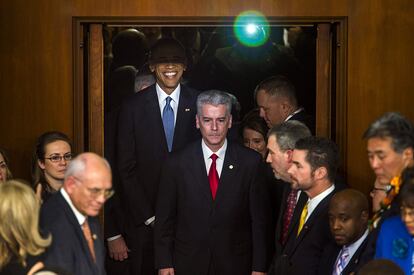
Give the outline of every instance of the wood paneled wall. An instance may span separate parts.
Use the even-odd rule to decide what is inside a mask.
[[[414,119],[414,83],[413,79],[414,65],[413,37],[414,21],[414,6],[411,0],[289,0],[260,0],[256,1],[240,0],[213,0],[207,1],[193,0],[159,1],[141,0],[126,0],[122,1],[106,0],[25,1],[21,0],[4,0],[0,5],[0,106],[0,145],[9,149],[12,163],[11,167],[17,177],[29,178],[30,160],[33,143],[37,135],[47,130],[54,129],[60,130],[73,137],[74,130],[73,115],[72,16],[233,16],[246,9],[257,9],[269,16],[287,17],[292,16],[348,16],[348,24],[347,141],[347,154],[348,180],[351,185],[365,192],[369,190],[373,177],[368,165],[365,149],[365,143],[360,137],[370,122],[385,111],[396,110],[401,112],[409,118]]]

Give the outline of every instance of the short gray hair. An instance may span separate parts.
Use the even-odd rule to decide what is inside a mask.
[[[294,120],[289,120],[271,128],[268,134],[268,138],[272,136],[276,136],[276,141],[281,151],[293,150],[297,141],[303,138],[311,136],[311,132],[308,127],[304,124],[298,121]]]
[[[395,152],[400,153],[404,150],[408,148],[414,148],[414,126],[410,121],[400,114],[396,112],[388,112],[383,115],[372,123],[366,131],[363,136],[365,139],[378,138],[384,139],[385,138],[391,138],[391,145]]]
[[[202,111],[202,106],[208,104],[215,106],[222,105],[226,105],[226,108],[227,114],[231,114],[232,103],[232,99],[228,94],[228,93],[217,90],[208,90],[198,95],[197,100],[197,115],[201,115]]]

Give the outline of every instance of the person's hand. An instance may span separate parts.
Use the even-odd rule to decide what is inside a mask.
[[[117,261],[122,261],[128,258],[128,254],[129,250],[125,242],[123,237],[122,236],[114,240],[108,241],[108,246],[109,256],[113,259]]]
[[[251,275],[267,275],[265,274],[267,273],[263,272],[252,271]]]
[[[159,275],[172,275],[176,274],[174,272],[174,268],[162,268],[164,269],[159,269],[158,274]]]

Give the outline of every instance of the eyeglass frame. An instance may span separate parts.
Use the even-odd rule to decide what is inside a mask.
[[[90,195],[93,199],[97,199],[102,193],[103,195],[105,200],[107,200],[112,197],[115,193],[115,190],[111,188],[112,189],[108,189],[90,188],[85,186],[86,190],[88,191]],[[75,180],[81,182],[82,184],[82,180],[81,180],[75,176],[72,175],[72,176]]]
[[[47,159],[54,163],[57,163],[62,161],[63,158],[66,162],[67,162],[72,160],[74,156],[74,154],[72,153],[67,153],[63,155],[54,155],[50,157],[46,157],[43,159]]]

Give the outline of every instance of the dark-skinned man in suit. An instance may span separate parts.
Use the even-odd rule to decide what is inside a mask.
[[[108,247],[117,253],[113,256],[120,260],[129,259],[131,274],[146,275],[157,274],[154,265],[153,238],[153,225],[156,220],[155,211],[155,204],[160,177],[161,167],[171,152],[178,150],[199,137],[194,121],[196,110],[196,99],[198,92],[179,83],[186,68],[186,57],[184,48],[177,40],[170,38],[162,38],[152,47],[149,58],[149,65],[156,78],[156,84],[152,85],[127,99],[121,107],[118,124],[116,159],[116,165],[119,176],[119,187],[123,196],[120,198],[122,210],[117,213],[123,213],[125,222],[124,231],[108,238]]]

